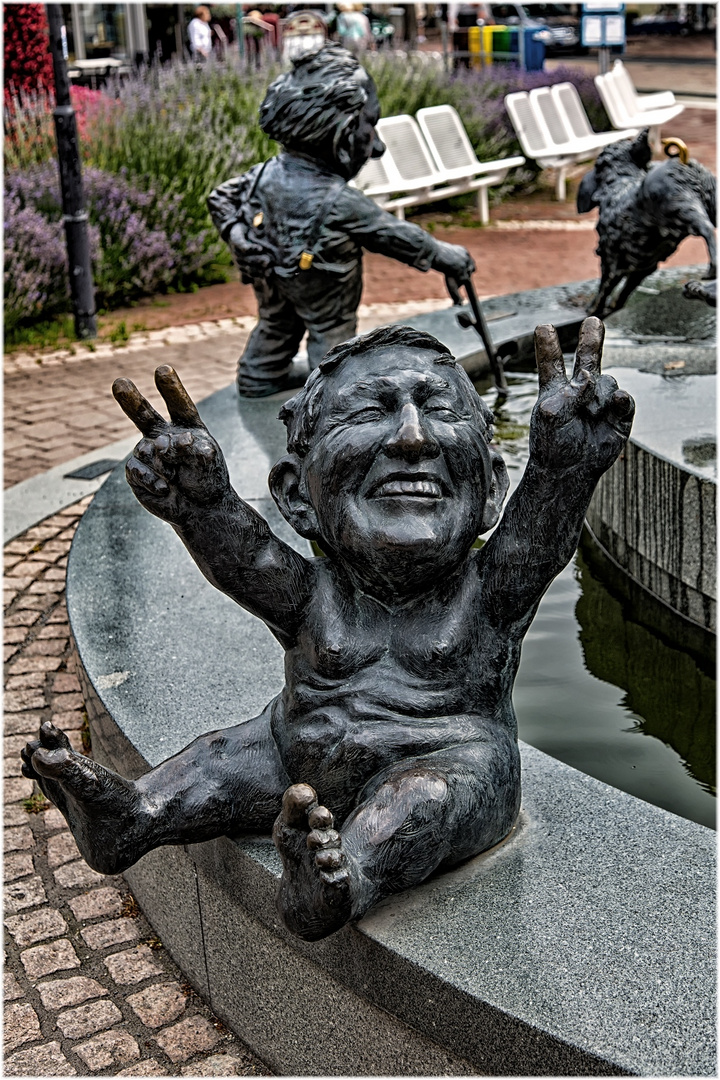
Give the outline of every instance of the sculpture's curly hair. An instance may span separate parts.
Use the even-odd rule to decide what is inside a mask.
[[[336,158],[342,138],[352,134],[367,99],[372,80],[352,54],[336,43],[329,43],[314,53],[304,54],[293,61],[293,70],[280,76],[270,85],[260,109],[260,126],[264,132],[287,148],[299,150],[311,146],[314,154],[322,146]]]
[[[321,412],[324,389],[328,378],[346,359],[360,352],[368,352],[391,347],[402,347],[432,352],[435,356],[434,362],[440,365],[452,366],[456,371],[486,442],[490,443],[493,436],[493,414],[476,392],[468,376],[444,344],[428,333],[406,326],[384,326],[334,347],[325,356],[318,367],[313,371],[302,389],[283,405],[278,416],[287,427],[287,450],[302,457],[308,453]]]

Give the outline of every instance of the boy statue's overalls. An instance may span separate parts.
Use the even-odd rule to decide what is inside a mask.
[[[520,767],[512,692],[524,636],[546,587],[571,558],[595,484],[621,451],[632,424],[633,400],[600,372],[603,326],[596,318],[583,324],[573,375],[569,381],[553,327],[535,331],[540,393],[531,421],[529,464],[494,533],[479,551],[473,541],[497,522],[508,483],[503,460],[490,443],[492,416],[443,344],[411,328],[386,327],[333,349],[280,413],[288,428],[288,452],[270,472],[270,489],[281,511],[298,533],[319,543],[327,557],[306,559],[276,537],[265,522],[230,486],[224,459],[172,368],[157,368],[156,383],[170,411],[168,423],[125,378],[114,383],[115,397],[144,435],[127,464],[127,477],[140,503],[173,527],[208,580],[265,622],[286,652],[285,687],[260,716],[232,728],[207,734],[133,783],[74,753],[65,735],[48,723],[23,751],[24,771],[64,813],[85,859],[103,873],[118,873],[154,847],[271,830],[284,864],[277,904],[287,927],[308,940],[327,936],[379,900],[495,845],[511,830],[520,806]]]
[[[260,122],[264,131],[283,145],[282,154],[219,186],[207,199],[212,219],[231,250],[245,282],[253,285],[258,303],[259,320],[239,361],[237,383],[241,396],[265,396],[290,386],[290,368],[306,329],[309,366],[314,369],[328,350],[356,335],[356,312],[362,292],[362,249],[384,254],[424,271],[432,268],[454,279],[465,280],[475,268],[465,248],[439,241],[415,225],[399,221],[349,184],[370,157],[379,157],[385,150],[375,130],[380,110],[374,83],[350,53],[334,43],[295,61],[293,70],[273,82],[260,109]]]

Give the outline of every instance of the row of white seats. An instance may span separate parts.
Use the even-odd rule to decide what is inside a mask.
[[[524,157],[516,156],[490,162],[479,162],[459,116],[453,106],[443,105],[419,110],[416,119],[409,115],[401,115],[380,119],[377,126],[378,134],[387,147],[383,157],[369,160],[352,183],[384,208],[392,212],[402,221],[406,207],[421,205],[471,191],[477,192],[479,218],[484,225],[489,221],[488,187],[503,182],[509,170],[524,164]]]
[[[616,60],[611,71],[595,77],[595,83],[609,118],[614,127],[650,128],[650,142],[654,149],[660,150],[660,126],[677,117],[684,109],[684,105],[676,102],[674,95],[670,90],[647,95],[638,95],[629,73],[621,60]]]
[[[609,132],[594,132],[575,85],[566,83],[508,95],[505,100],[507,110],[525,154],[542,166],[556,169],[556,195],[559,201],[565,201],[567,172],[575,165],[592,160],[609,144],[636,135],[639,129],[649,127],[656,146],[659,140],[659,125],[677,116],[684,109],[669,91],[640,98],[625,67],[618,59],[611,72],[596,77],[595,81],[609,117],[616,130]]]
[[[598,133],[593,131],[575,84],[561,83],[553,86],[512,93],[505,98],[505,105],[525,154],[537,161],[540,166],[556,169],[556,196],[559,201],[565,201],[567,173],[574,165],[594,160],[604,148],[614,142],[637,135],[637,129]]]

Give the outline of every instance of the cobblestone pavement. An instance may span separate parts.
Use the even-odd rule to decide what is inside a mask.
[[[4,1076],[198,1076],[271,1075],[265,1066],[212,1013],[188,985],[139,910],[123,877],[98,875],[83,861],[61,814],[21,775],[19,751],[43,721],[51,719],[65,729],[76,750],[83,750],[85,713],[79,683],[71,665],[69,631],[64,595],[66,562],[71,540],[89,498],[35,526],[5,546],[5,639],[6,684],[4,726],[4,918],[6,931],[4,989]]]

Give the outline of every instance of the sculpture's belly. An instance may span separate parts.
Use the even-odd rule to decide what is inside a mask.
[[[286,770],[293,781],[309,783],[316,789],[321,800],[342,820],[353,806],[358,793],[369,780],[391,764],[478,739],[485,739],[493,730],[487,719],[475,713],[461,713],[408,716],[375,702],[317,700],[313,708],[298,712],[293,696],[285,692],[278,701],[273,714],[273,734]]]

